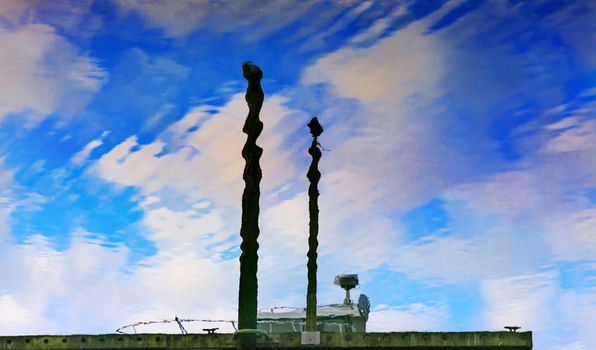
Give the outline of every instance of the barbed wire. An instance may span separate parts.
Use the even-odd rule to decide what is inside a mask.
[[[161,324],[176,323],[179,327],[182,334],[188,334],[182,323],[193,322],[198,322],[221,323],[230,323],[234,329],[234,330],[238,330],[236,326],[236,321],[232,320],[224,320],[202,319],[181,319],[176,316],[174,319],[169,319],[150,321],[142,321],[127,325],[121,327],[115,330],[117,333],[126,334],[130,334],[122,331],[127,328],[132,328],[134,333],[137,334],[136,326],[139,326],[155,324]]]

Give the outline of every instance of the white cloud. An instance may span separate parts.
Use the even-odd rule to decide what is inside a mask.
[[[432,97],[438,92],[434,87],[442,76],[445,68],[440,58],[439,46],[435,41],[434,37],[421,35],[425,28],[423,23],[417,23],[397,32],[366,49],[348,48],[341,49],[320,59],[316,63],[305,70],[301,81],[306,84],[330,83],[337,95],[346,98],[356,98],[365,103],[386,108],[388,104],[392,107],[397,106],[407,98],[420,92],[426,97]]]
[[[78,232],[70,236],[71,242],[70,247],[63,251],[55,249],[48,240],[41,236],[33,236],[24,244],[12,245],[2,241],[3,263],[0,267],[0,275],[3,281],[9,281],[0,293],[0,304],[5,312],[0,318],[0,334],[82,333],[112,332],[119,327],[132,322],[172,318],[176,315],[186,318],[217,319],[235,319],[235,305],[237,294],[237,261],[216,262],[188,253],[162,252],[143,261],[137,266],[127,267],[128,248],[91,237],[88,233]],[[56,317],[60,317],[61,323],[54,322]]]
[[[118,283],[114,278],[114,272],[125,263],[126,251],[124,247],[106,248],[87,240],[79,234],[74,234],[71,247],[65,251],[57,251],[45,237],[37,235],[32,236],[23,244],[11,244],[1,241],[4,258],[0,271],[4,281],[10,281],[5,287],[2,294],[12,296],[13,302],[26,310],[21,312],[25,315],[33,315],[27,325],[19,327],[17,332],[31,334],[53,332],[59,333],[66,332],[69,328],[90,331],[96,326],[99,320],[111,319],[109,312],[117,313],[119,299],[108,295],[116,292],[114,288]],[[53,313],[74,316],[64,318],[65,322],[57,324],[45,316]],[[15,328],[0,327],[3,334],[15,332]],[[98,286],[105,286],[101,290]]]
[[[5,0],[0,3],[0,16],[4,21],[5,26],[13,28],[38,23],[45,23],[61,30],[81,36],[86,36],[96,32],[103,25],[100,16],[94,15],[91,11],[93,3],[89,1],[82,1],[74,2],[67,0],[56,0],[51,2],[40,0],[30,0],[26,1],[16,0]]]
[[[312,66],[306,69],[301,81],[305,84],[327,83],[335,94],[343,98],[356,99],[361,103],[361,109],[348,116],[327,115],[335,128],[349,123],[354,133],[331,147],[333,151],[324,154],[325,158],[321,165],[324,170],[326,182],[342,189],[330,195],[344,197],[346,202],[358,204],[383,202],[385,212],[397,207],[401,208],[414,206],[430,194],[435,195],[437,190],[454,180],[456,169],[450,169],[449,165],[459,161],[457,154],[449,151],[437,153],[441,122],[434,124],[444,111],[434,106],[438,91],[436,87],[444,72],[433,37],[420,35],[424,28],[420,25],[412,25],[366,49],[341,49],[320,59]],[[321,136],[323,143],[326,137],[333,139],[333,134]],[[428,176],[439,173],[444,176]]]
[[[545,242],[548,244],[552,251],[553,255],[559,259],[573,261],[585,259],[593,259],[596,253],[596,234],[594,229],[596,222],[596,209],[592,208],[587,208],[571,212],[560,213],[550,219],[543,234]]]
[[[551,325],[554,320],[550,306],[555,301],[557,276],[551,272],[545,272],[528,275],[521,275],[496,279],[487,279],[482,282],[482,293],[487,304],[487,308],[484,312],[486,323],[491,329],[501,329],[505,326],[519,326],[526,330],[540,331]]]
[[[562,10],[553,14],[547,18],[548,25],[558,29],[558,34],[566,44],[567,55],[576,59],[578,64],[587,71],[593,70],[596,66],[596,53],[590,48],[596,45],[596,25],[593,19],[593,14],[596,9],[594,3],[588,1],[579,3],[572,3]]]
[[[223,261],[215,256],[226,247],[226,225],[217,211],[201,215],[188,212],[174,212],[161,207],[148,209],[144,219],[144,227],[148,238],[154,239],[160,249],[157,254],[146,258],[133,265],[129,263],[129,247],[101,238],[101,234],[77,230],[66,235],[68,246],[61,249],[55,246],[51,239],[39,234],[30,235],[20,244],[11,238],[9,215],[24,202],[15,198],[14,187],[10,169],[3,167],[0,176],[0,246],[3,255],[0,265],[0,278],[3,282],[0,292],[0,335],[29,334],[108,333],[123,325],[134,322],[172,318],[176,315],[186,318],[215,319],[236,319],[235,306],[237,295],[238,263],[236,259]],[[189,244],[192,238],[214,231],[216,235],[193,245]],[[200,325],[191,324],[188,328],[200,332]],[[154,207],[158,202],[142,204]],[[222,324],[223,329],[232,328],[227,324]],[[169,220],[170,225],[166,225],[163,220]],[[164,331],[163,327],[152,331]]]
[[[545,128],[551,130],[557,130],[566,129],[572,127],[577,126],[580,121],[580,118],[576,116],[568,117],[553,123],[546,125]],[[565,111],[565,106],[559,106],[549,111],[549,114],[555,113],[558,114]]]
[[[354,21],[363,13],[373,5],[373,1],[365,1],[355,5],[351,9],[347,10],[343,13],[335,14],[334,19],[325,27],[307,36],[307,40],[304,40],[297,50],[299,52],[303,52],[312,50],[323,49],[327,46],[331,38],[339,32],[345,30],[354,24]],[[337,11],[343,5],[350,5],[346,3],[345,4],[335,3],[338,8]],[[326,17],[320,13],[319,13],[319,17]]]
[[[592,97],[596,96],[596,87],[592,87],[585,90],[580,94],[580,97]]]
[[[237,94],[223,107],[201,106],[192,110],[183,118],[169,127],[151,144],[139,145],[135,136],[131,137],[102,156],[92,168],[91,172],[119,184],[138,187],[146,199],[141,203],[145,214],[141,222],[146,238],[156,243],[158,254],[141,262],[148,267],[135,270],[140,283],[144,285],[162,278],[145,276],[156,273],[177,280],[184,277],[187,281],[172,290],[159,283],[141,288],[167,298],[165,293],[182,294],[202,283],[209,283],[209,287],[201,290],[204,298],[231,298],[211,305],[235,305],[237,259],[229,260],[223,254],[239,247],[240,205],[243,162],[240,151],[246,138],[241,129],[248,110],[242,94]],[[304,194],[284,199],[287,186],[296,175],[296,157],[292,146],[285,148],[292,133],[306,124],[307,119],[304,113],[284,107],[285,100],[278,96],[267,97],[261,113],[265,128],[258,142],[265,150],[261,160],[264,176],[261,186],[261,239],[259,281],[259,298],[265,305],[279,300],[279,285],[285,285],[290,294],[299,295],[291,282],[304,273],[306,248],[305,223],[307,207]],[[163,317],[161,310],[148,310],[145,318]],[[204,272],[186,277],[187,268]],[[171,269],[180,270],[180,274],[167,272]],[[229,307],[217,312],[229,313]],[[178,198],[177,205],[170,200],[174,197]],[[196,309],[198,315],[208,311]],[[215,109],[215,114],[206,112]]]
[[[506,95],[509,84],[489,76],[479,76],[473,83],[460,78],[464,66],[453,58],[463,54],[457,49],[461,43],[458,35],[450,35],[461,28],[448,28],[437,34],[426,34],[430,20],[420,20],[366,48],[344,48],[321,58],[305,70],[301,80],[304,85],[325,84],[339,99],[338,104],[354,104],[358,106],[340,116],[336,105],[321,113],[323,122],[332,123],[330,132],[321,137],[323,143],[328,136],[334,143],[322,163],[326,179],[339,189],[329,196],[340,196],[353,205],[362,205],[364,210],[377,210],[386,213],[396,210],[408,210],[424,203],[455,185],[499,168],[503,162],[501,152],[485,133],[491,115],[480,109],[470,108],[470,116],[462,116],[457,110],[459,97],[463,97],[471,84],[491,92],[473,104],[491,104]],[[484,64],[484,53],[466,51],[465,59]],[[494,55],[502,58],[499,62],[507,62],[510,53],[501,47]],[[350,127],[350,133],[338,134],[334,129]],[[461,130],[466,128],[475,130],[464,135]]]
[[[181,38],[206,25],[211,29],[224,32],[250,25],[255,25],[246,33],[248,37],[261,37],[271,33],[283,27],[302,14],[314,4],[310,1],[265,3],[258,1],[232,2],[219,2],[184,0],[176,1],[172,3],[166,3],[154,0],[145,1],[133,0],[126,0],[117,2],[118,7],[122,14],[127,14],[132,11],[136,11],[145,17],[151,26],[163,29],[168,36],[176,38]]]
[[[407,10],[405,6],[401,5],[395,8],[389,15],[379,19],[370,27],[363,31],[358,34],[351,39],[351,42],[356,44],[364,42],[378,38],[389,26],[393,21],[406,14]]]
[[[185,317],[214,319],[222,317],[222,314],[211,314],[216,310],[225,311],[229,314],[235,310],[237,292],[239,266],[237,261],[214,262],[209,259],[202,259],[190,254],[171,254],[166,251],[142,262],[147,266],[136,270],[132,281],[132,285],[140,299],[130,303],[133,310],[133,317],[142,320],[171,317],[173,313],[184,314]]]
[[[126,0],[117,2],[118,7],[126,13],[133,10],[138,11],[145,16],[155,26],[164,28],[170,36],[183,36],[196,29],[201,22],[208,14],[208,3],[184,0],[168,4],[160,1],[142,1]]]
[[[91,152],[103,144],[103,140],[109,133],[109,131],[104,131],[98,139],[95,139],[91,141],[80,151],[76,153],[72,156],[70,161],[75,165],[79,166],[86,162],[89,157]]]
[[[155,126],[163,120],[175,107],[176,106],[170,103],[165,103],[152,115],[148,118],[144,125],[143,124],[144,129],[149,129]]]
[[[581,343],[583,342],[574,342],[569,344],[560,346],[556,346],[553,350],[587,350],[588,348]]]
[[[8,170],[4,164],[5,160],[4,157],[0,157],[0,243],[8,233],[8,219],[10,214],[15,207],[15,204],[12,197],[11,188],[12,183],[13,179],[13,172]]]
[[[387,332],[410,331],[445,331],[448,327],[446,323],[448,313],[446,307],[442,305],[431,306],[417,303],[398,307],[388,308],[377,311],[372,311],[369,315],[369,319],[367,323],[367,332]]]
[[[171,254],[183,252],[193,252],[199,256],[210,257],[209,252],[198,254],[208,246],[226,239],[231,234],[225,224],[221,214],[216,211],[200,214],[193,210],[178,211],[174,211],[164,207],[160,207],[147,210],[143,222],[150,230],[146,236],[157,244],[158,248]]]
[[[466,207],[491,215],[496,215],[495,219],[510,230],[520,230],[520,227],[533,227],[535,231],[533,235],[546,245],[538,250],[553,258],[568,260],[588,259],[596,253],[595,240],[590,228],[593,224],[593,208],[585,194],[586,190],[596,187],[596,149],[591,141],[596,135],[596,130],[591,120],[578,116],[576,112],[573,117],[564,118],[556,122],[528,129],[534,136],[527,147],[531,149],[520,162],[509,167],[515,170],[502,171],[466,184],[461,184],[446,191],[445,197],[451,200],[464,202]],[[586,114],[592,109],[586,106]]]
[[[451,189],[447,193],[447,197],[453,200],[465,200],[467,205],[471,208],[481,210],[489,213],[493,213],[510,216],[529,211],[536,212],[542,210],[544,206],[548,206],[544,201],[552,201],[559,193],[553,193],[553,187],[548,188],[544,187],[543,179],[539,173],[535,173],[531,168],[521,170],[497,173],[491,177],[475,183],[465,184],[460,185]]]
[[[1,332],[7,335],[12,334],[17,334],[19,333],[28,326],[35,323],[38,315],[31,311],[27,306],[20,303],[11,295],[0,295],[0,309],[2,309],[2,313],[0,315],[0,326]]]
[[[550,152],[565,153],[579,151],[590,151],[593,153],[592,157],[596,162],[596,147],[594,142],[594,138],[596,135],[596,120],[569,120],[573,117],[568,118],[563,120],[554,125],[550,124],[550,128],[562,128],[567,127],[570,129],[563,130],[560,134],[548,141],[544,148],[545,151]],[[575,125],[571,124],[576,121]]]
[[[93,140],[86,145],[82,150],[78,152],[71,158],[71,162],[76,165],[82,165],[87,159],[93,150],[102,145],[103,141],[99,140],[95,139],[97,140]]]
[[[107,180],[130,186],[138,186],[147,194],[157,193],[166,186],[195,199],[207,198],[219,205],[238,206],[243,186],[242,175],[244,162],[241,156],[241,150],[246,138],[241,129],[248,110],[242,95],[238,94],[226,105],[218,109],[218,113],[212,115],[206,112],[213,107],[205,106],[192,110],[184,118],[170,126],[163,134],[164,138],[147,145],[138,145],[136,138],[132,137],[102,156],[93,169],[95,173]],[[291,161],[292,150],[283,151],[282,144],[287,137],[295,128],[299,120],[292,120],[297,112],[283,107],[284,99],[273,96],[268,98],[262,110],[261,118],[265,123],[265,128],[258,142],[265,150],[261,162],[264,175],[261,191],[267,193],[287,182],[294,174],[295,163]],[[195,131],[186,131],[193,126],[198,126]],[[169,152],[165,151],[166,147],[171,148]],[[132,152],[133,147],[139,148]]]
[[[591,344],[596,344],[596,336],[591,325],[596,324],[596,288],[592,287],[584,290],[568,290],[563,293],[560,300],[560,307],[565,321],[559,326],[569,332],[572,332],[578,341],[568,345],[568,349],[588,349]]]
[[[187,318],[216,319],[235,319],[235,304],[237,295],[238,261],[214,261],[213,256],[221,247],[226,231],[221,229],[222,222],[215,212],[204,215],[191,215],[187,212],[176,213],[162,208],[148,211],[145,219],[148,237],[154,239],[161,250],[155,255],[147,258],[134,265],[129,265],[129,249],[123,245],[104,240],[101,235],[78,230],[68,235],[69,245],[64,249],[58,249],[49,238],[37,234],[28,236],[23,243],[15,243],[10,237],[9,227],[0,226],[0,248],[3,253],[0,268],[0,279],[4,282],[0,291],[0,303],[3,313],[0,317],[0,333],[4,335],[17,334],[48,334],[113,332],[119,326],[138,321],[172,318],[176,315]],[[13,186],[9,170],[2,169],[0,180],[0,203],[2,223],[9,222],[8,217],[20,202],[15,200],[10,190]],[[218,233],[213,237],[193,246],[187,244],[194,237],[212,231]],[[163,219],[170,220],[171,225],[164,225]]]
[[[41,24],[32,24],[12,29],[0,28],[0,74],[3,78],[0,87],[0,120],[7,118],[9,114],[24,113],[26,125],[34,125],[50,113],[59,112],[66,116],[71,116],[86,105],[93,93],[99,89],[105,80],[106,74],[92,58],[82,54],[64,38],[56,33],[55,29],[47,25]]]
[[[263,233],[262,239],[260,245],[262,266],[264,271],[270,276],[280,275],[291,267],[295,268],[299,266],[305,265],[304,257],[308,249],[307,238],[308,240],[308,198],[306,193],[300,193],[294,197],[267,208],[263,213],[260,220]],[[285,260],[283,264],[279,264],[280,259]],[[294,261],[297,257],[300,261]]]

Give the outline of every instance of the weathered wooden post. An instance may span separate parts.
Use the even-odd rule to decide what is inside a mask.
[[[318,164],[322,154],[318,146],[317,138],[324,131],[315,116],[309,123],[308,126],[313,137],[312,143],[308,151],[312,157],[312,161],[308,171],[307,176],[310,182],[308,193],[309,197],[309,244],[307,270],[308,277],[307,296],[306,323],[306,331],[312,332],[316,331],[316,315],[317,299],[316,295],[317,289],[317,266],[318,228],[319,230],[318,215],[319,211],[318,206],[318,185],[321,175],[318,169]]]
[[[239,330],[238,347],[244,349],[256,348],[256,333],[243,333],[242,330],[255,330],[257,326],[257,301],[258,287],[257,282],[258,242],[259,230],[258,219],[259,215],[260,181],[262,177],[262,173],[259,162],[263,150],[255,142],[262,131],[263,123],[258,119],[264,98],[264,94],[260,84],[263,74],[259,67],[249,62],[245,62],[242,66],[244,78],[248,81],[248,85],[245,98],[249,108],[249,112],[242,130],[247,134],[247,140],[242,150],[242,155],[246,162],[243,175],[245,186],[242,198],[242,216],[240,233],[242,238],[240,264],[238,319]]]

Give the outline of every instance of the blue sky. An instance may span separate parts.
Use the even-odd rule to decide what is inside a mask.
[[[320,192],[319,303],[341,302],[343,294],[331,281],[337,273],[359,273],[362,292],[370,296],[373,308],[368,330],[500,330],[507,324],[533,331],[536,349],[591,349],[596,342],[596,55],[596,7],[592,1],[229,1],[5,1],[0,4],[0,334],[71,333],[105,333],[132,322],[169,318],[236,319],[242,160],[240,152],[246,136],[240,131],[248,110],[243,96],[246,86],[240,64],[250,59],[265,71],[262,83],[266,96],[261,117],[265,126],[258,143],[264,148],[259,249],[259,307],[304,306],[306,289],[307,214],[308,122],[315,114],[324,126]]]

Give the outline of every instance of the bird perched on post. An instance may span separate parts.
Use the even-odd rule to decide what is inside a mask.
[[[321,135],[323,131],[324,131],[317,118],[318,117],[313,117],[312,120],[306,125],[309,127],[310,131],[314,138],[316,138]]]

